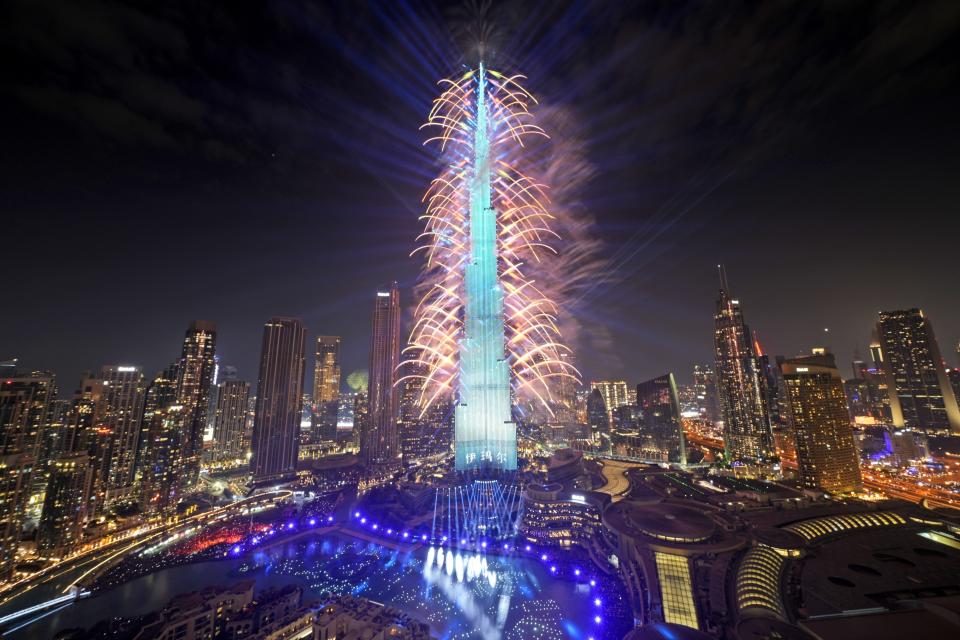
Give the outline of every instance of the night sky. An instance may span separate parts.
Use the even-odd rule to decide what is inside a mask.
[[[110,363],[140,364],[149,375],[178,356],[184,329],[194,317],[216,321],[221,360],[255,381],[263,322],[273,315],[301,316],[310,334],[342,335],[344,374],[367,366],[371,302],[377,285],[396,278],[408,310],[420,262],[407,257],[420,230],[421,196],[437,168],[419,130],[441,79],[476,61],[481,41],[486,59],[501,70],[522,73],[544,109],[562,110],[564,126],[553,137],[578,141],[589,177],[574,204],[600,245],[595,254],[603,275],[565,306],[579,326],[573,345],[586,378],[625,378],[633,383],[671,370],[685,381],[694,362],[711,362],[717,262],[726,263],[731,287],[767,352],[790,355],[826,343],[847,370],[855,348],[864,356],[877,310],[919,306],[931,317],[947,362],[955,367],[960,328],[957,257],[960,239],[960,2],[765,2],[427,3],[398,1],[326,3],[68,2],[30,0],[4,3],[0,15],[3,75],[0,126],[0,254],[4,272],[0,311],[0,360],[17,355],[25,367],[55,370],[64,396],[72,391],[82,371]]]

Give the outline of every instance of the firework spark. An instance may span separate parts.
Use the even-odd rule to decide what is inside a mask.
[[[424,413],[437,401],[455,398],[460,391],[461,351],[465,327],[464,312],[467,306],[465,272],[471,258],[470,201],[480,167],[475,167],[477,139],[489,141],[489,153],[480,154],[488,164],[490,191],[489,200],[496,217],[497,272],[503,298],[504,347],[511,374],[511,383],[518,398],[539,403],[550,413],[556,401],[554,390],[561,379],[576,381],[580,375],[569,362],[570,350],[561,342],[557,305],[537,282],[538,272],[553,264],[559,235],[554,231],[547,186],[522,167],[533,165],[530,141],[549,137],[534,121],[531,111],[537,101],[521,84],[524,76],[473,70],[455,78],[440,81],[442,90],[422,128],[429,134],[425,143],[438,145],[444,168],[425,193],[424,230],[412,255],[422,254],[425,262],[418,291],[422,294],[405,356],[406,376],[401,379],[421,378],[420,404]],[[483,119],[476,116],[479,91],[485,104]],[[483,136],[477,136],[478,127],[484,127]]]

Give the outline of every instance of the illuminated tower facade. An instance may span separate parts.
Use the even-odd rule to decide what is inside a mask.
[[[795,440],[797,463],[803,487],[839,494],[859,491],[862,487],[858,453],[854,443],[851,422],[847,409],[843,383],[832,354],[824,354],[781,360],[779,366],[782,373],[787,399],[787,413]]]
[[[609,420],[613,421],[613,415],[619,407],[632,404],[629,395],[629,388],[627,382],[622,380],[618,381],[592,381],[590,384],[591,390],[595,390],[599,391],[603,398],[608,414]]]
[[[313,406],[314,441],[332,440],[336,439],[337,418],[339,406],[341,371],[339,356],[341,338],[337,336],[318,336],[316,340],[314,377],[312,398]]]
[[[686,451],[685,438],[680,419],[680,409],[675,377],[670,373],[639,384],[636,389],[636,398],[637,406],[643,414],[639,431],[645,442],[644,447],[653,453],[656,459],[672,463],[686,464]]]
[[[245,456],[244,443],[244,432],[249,396],[250,386],[249,382],[238,380],[224,380],[218,384],[217,403],[214,422],[215,458],[221,461],[228,461],[241,459]]]
[[[443,169],[425,194],[425,231],[420,237],[425,264],[417,290],[419,299],[408,349],[406,376],[423,378],[419,403],[422,417],[435,405],[448,400],[454,405],[455,469],[461,472],[514,471],[517,467],[517,437],[511,409],[512,399],[534,403],[551,416],[559,405],[558,385],[561,378],[578,378],[556,324],[558,307],[537,285],[533,276],[555,249],[549,244],[559,236],[552,230],[545,185],[520,170],[540,155],[527,145],[547,134],[533,122],[529,108],[537,102],[519,83],[523,76],[507,76],[482,65],[441,83],[445,90],[435,101],[425,128],[434,134],[427,141],[439,144]]]
[[[368,385],[368,413],[361,427],[361,456],[365,464],[372,466],[395,465],[400,463],[400,442],[398,429],[399,405],[399,391],[397,387],[397,370],[400,360],[400,307],[398,286],[395,281],[391,286],[379,289],[376,294],[372,318],[371,346]]]
[[[98,427],[110,431],[109,461],[105,468],[107,474],[105,481],[108,501],[132,491],[143,414],[145,391],[144,377],[138,366],[103,366],[101,370],[103,408]]]
[[[893,424],[897,427],[904,427],[941,435],[960,432],[960,410],[946,371],[931,324],[919,308],[880,312],[877,328],[884,372],[886,378]]]
[[[755,351],[750,331],[745,323],[739,301],[730,297],[724,276],[717,303],[714,334],[717,384],[722,416],[724,423],[724,445],[729,459],[744,461],[757,461],[771,456],[773,452],[772,433],[769,419],[765,380],[760,361]]]
[[[295,473],[298,456],[304,372],[305,331],[301,321],[292,318],[274,317],[264,325],[264,329],[256,401],[251,468],[255,481],[289,477]]]
[[[185,335],[179,369],[176,405],[181,407],[178,414],[180,446],[179,452],[181,472],[179,478],[184,487],[194,484],[199,477],[204,432],[206,428],[210,394],[215,378],[215,367],[216,325],[211,322],[198,320],[191,323]]]
[[[465,296],[464,333],[460,349],[460,385],[459,400],[455,410],[455,468],[460,471],[488,468],[515,470],[517,466],[516,425],[512,422],[510,395],[510,372],[505,350],[504,297],[498,274],[497,213],[491,202],[490,155],[489,125],[486,100],[485,71],[481,65],[476,91],[473,163],[470,169],[469,234],[470,253],[464,269]]]

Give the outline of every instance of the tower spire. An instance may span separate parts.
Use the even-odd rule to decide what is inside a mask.
[[[728,293],[729,293],[729,288],[725,266],[721,263],[717,265],[718,273],[720,284],[720,288]]]

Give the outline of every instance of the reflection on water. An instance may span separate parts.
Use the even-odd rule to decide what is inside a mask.
[[[551,578],[539,563],[526,559],[461,553],[440,548],[408,552],[334,535],[293,540],[246,557],[170,568],[133,581],[76,604],[10,637],[17,639],[50,637],[58,630],[72,626],[90,626],[99,619],[119,613],[134,615],[157,609],[176,593],[248,578],[256,579],[258,589],[297,581],[316,597],[325,592],[359,595],[399,608],[429,624],[434,635],[445,640],[549,640],[565,638],[584,640],[590,636],[603,637],[592,623],[592,601],[584,587]]]

